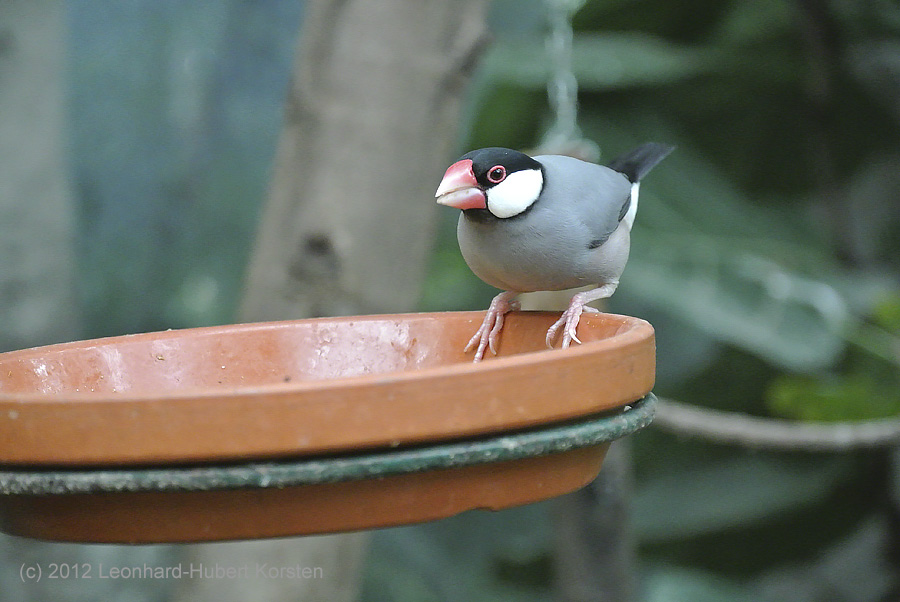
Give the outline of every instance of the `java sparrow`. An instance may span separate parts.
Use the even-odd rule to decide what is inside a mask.
[[[506,312],[520,308],[516,298],[522,292],[568,289],[592,284],[598,287],[573,296],[567,310],[547,332],[546,341],[550,348],[561,328],[563,349],[577,339],[577,325],[583,311],[598,311],[584,304],[613,295],[629,256],[631,229],[636,215],[640,180],[675,148],[667,145],[649,142],[603,166],[560,155],[531,156],[505,148],[484,148],[467,153],[447,169],[436,193],[437,203],[462,210],[456,231],[461,252],[470,269],[485,282],[502,290],[493,300],[480,327],[464,350],[475,349],[474,361],[481,361],[487,347],[494,353]]]

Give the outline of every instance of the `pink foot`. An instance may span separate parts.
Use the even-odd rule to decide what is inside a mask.
[[[465,353],[475,348],[474,363],[482,360],[486,349],[490,348],[491,352],[496,355],[496,343],[503,325],[505,314],[510,311],[519,309],[519,303],[515,299],[517,293],[510,291],[506,291],[499,294],[493,299],[481,325],[464,349]]]
[[[595,289],[579,293],[573,296],[567,309],[563,312],[561,317],[549,329],[546,336],[546,343],[549,348],[553,348],[553,343],[562,328],[563,333],[561,348],[565,349],[569,347],[572,342],[581,343],[577,336],[577,327],[583,312],[595,313],[600,311],[585,304],[592,301],[609,297],[615,290],[618,283],[609,283]]]
[[[587,306],[573,304],[568,309],[564,311],[560,319],[552,325],[547,334],[546,339],[547,347],[553,348],[552,344],[561,328],[563,333],[561,348],[565,349],[569,347],[572,341],[581,344],[580,340],[577,336],[577,327],[582,313],[587,312],[597,312],[600,310]]]

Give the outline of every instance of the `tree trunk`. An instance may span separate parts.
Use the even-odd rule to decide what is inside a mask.
[[[271,193],[251,265],[241,314],[244,319],[260,320],[310,316],[406,311],[415,308],[431,242],[435,216],[433,192],[454,147],[461,99],[470,71],[485,40],[484,9],[488,0],[334,0],[310,2],[286,112],[286,123],[278,152]]]
[[[308,2],[270,193],[250,267],[240,318],[246,322],[315,316],[409,311],[417,305],[435,220],[434,190],[456,142],[458,116],[468,77],[486,37],[484,13],[488,0],[321,0]],[[233,566],[263,562],[322,568],[322,578],[272,582],[252,596],[256,600],[326,600],[340,602],[356,599],[366,537],[362,534],[264,542],[212,544],[190,551],[192,562]],[[232,583],[206,580],[190,584],[181,599],[228,601],[246,597]]]

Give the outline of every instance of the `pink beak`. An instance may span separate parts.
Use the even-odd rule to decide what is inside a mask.
[[[486,197],[484,192],[478,184],[472,169],[473,163],[469,158],[455,163],[448,168],[435,194],[437,203],[462,210],[471,209],[486,209]]]

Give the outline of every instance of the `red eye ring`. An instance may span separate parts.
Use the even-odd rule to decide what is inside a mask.
[[[486,176],[489,182],[496,184],[502,182],[506,177],[507,173],[505,168],[501,165],[497,165],[489,169]]]

